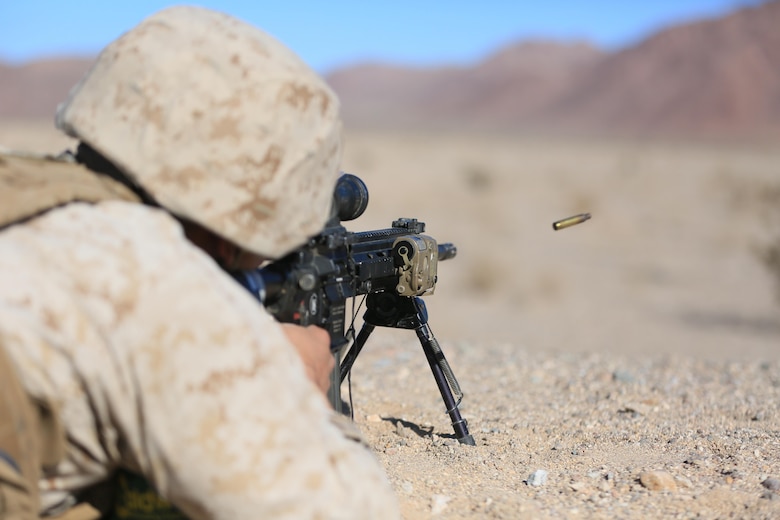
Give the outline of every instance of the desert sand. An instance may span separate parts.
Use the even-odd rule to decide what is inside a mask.
[[[436,293],[425,297],[432,327],[466,395],[460,406],[477,446],[458,444],[414,332],[376,329],[352,370],[351,393],[354,417],[396,488],[405,518],[780,518],[780,305],[776,280],[760,259],[765,247],[780,240],[780,147],[766,145],[549,139],[502,135],[451,135],[348,132],[343,169],[364,179],[370,191],[369,208],[361,218],[344,224],[353,232],[386,227],[397,217],[415,217],[427,224],[427,235],[457,245],[458,257],[439,264]],[[0,146],[56,152],[70,144],[46,123],[8,122],[0,123]],[[593,219],[571,228],[553,232],[552,222],[585,211]]]

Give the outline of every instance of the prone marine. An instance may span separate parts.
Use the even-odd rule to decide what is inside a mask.
[[[381,465],[324,398],[333,364],[326,331],[279,323],[227,273],[233,269],[250,269],[294,250],[322,228],[328,216],[340,162],[341,130],[338,99],[321,78],[286,47],[261,30],[225,14],[198,7],[173,7],[154,14],[110,44],[56,112],[56,126],[79,142],[76,151],[56,158],[0,153],[0,513],[2,519],[52,518],[85,519],[105,517],[112,508],[112,477],[120,470],[141,476],[190,519],[289,518],[399,518],[398,504]]]

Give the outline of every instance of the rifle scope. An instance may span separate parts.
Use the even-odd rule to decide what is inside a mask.
[[[358,177],[354,175],[343,172],[341,176],[338,180],[334,191],[333,204],[331,215],[337,217],[339,221],[347,221],[356,219],[361,216],[367,207],[369,200],[369,194],[366,184]]]

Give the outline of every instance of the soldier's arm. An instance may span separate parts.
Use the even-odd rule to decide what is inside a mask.
[[[368,448],[344,436],[319,388],[307,376],[305,365],[290,341],[290,330],[280,325],[201,253],[180,243],[177,265],[156,266],[172,275],[158,278],[153,286],[139,287],[139,298],[134,313],[135,341],[127,347],[127,366],[137,384],[134,413],[125,425],[134,465],[156,485],[160,493],[193,518],[302,518],[318,516],[348,518],[397,518],[397,504],[383,470]]]
[[[288,340],[295,348],[302,360],[308,377],[326,396],[331,382],[330,378],[336,361],[330,349],[330,337],[327,331],[319,327],[313,326],[304,327],[293,324],[283,323],[282,327]]]

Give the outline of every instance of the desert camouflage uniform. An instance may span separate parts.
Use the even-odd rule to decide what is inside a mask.
[[[17,367],[27,391],[56,405],[68,438],[67,457],[41,479],[43,507],[52,508],[69,494],[104,480],[119,464],[147,475],[162,494],[193,518],[393,518],[393,500],[382,470],[366,448],[344,437],[334,425],[325,399],[306,377],[300,360],[277,324],[245,290],[230,280],[211,259],[186,241],[177,222],[162,212],[123,202],[108,202],[97,205],[72,204],[0,233],[0,285],[4,294],[0,306],[0,340]]]
[[[62,453],[43,467],[39,485],[41,512],[51,512],[70,505],[121,467],[145,475],[162,494],[191,518],[398,518],[398,507],[385,474],[368,448],[346,436],[320,391],[307,379],[302,362],[279,325],[259,304],[184,236],[180,223],[164,210],[132,202],[121,194],[96,203],[70,202],[0,230],[0,344],[27,395],[53,413],[55,426],[47,428],[64,439]],[[59,126],[97,150],[171,213],[195,221],[255,253],[275,258],[294,248],[324,224],[339,160],[338,101],[322,82],[282,46],[264,34],[229,17],[199,8],[172,8],[150,18],[107,48],[58,113]],[[14,467],[0,457],[0,500],[3,475],[12,474]],[[13,167],[15,159],[0,156],[0,169]],[[11,181],[23,191],[31,186]]]

